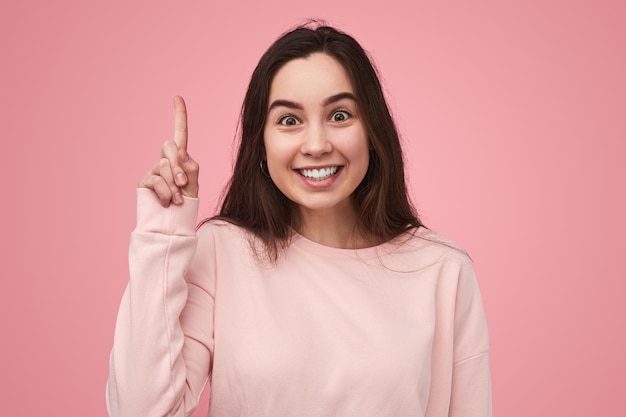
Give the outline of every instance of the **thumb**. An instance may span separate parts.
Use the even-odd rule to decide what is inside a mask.
[[[178,160],[181,168],[184,172],[186,177],[186,184],[180,188],[184,196],[197,198],[199,189],[198,180],[199,166],[184,149],[180,148],[178,154]]]

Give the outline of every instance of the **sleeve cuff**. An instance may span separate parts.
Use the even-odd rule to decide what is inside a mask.
[[[137,225],[135,230],[140,232],[155,233],[160,233],[170,235],[193,236],[196,234],[195,228],[198,214],[199,202],[198,198],[183,197],[184,201],[182,205],[176,205],[172,204],[168,207],[161,206],[160,202],[154,191],[143,188],[137,188]]]

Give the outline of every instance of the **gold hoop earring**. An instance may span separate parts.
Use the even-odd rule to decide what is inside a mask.
[[[259,165],[260,165],[261,172],[268,178],[271,178],[269,172],[269,170],[267,166],[267,161],[265,160],[261,160]]]

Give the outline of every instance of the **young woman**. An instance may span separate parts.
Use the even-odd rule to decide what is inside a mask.
[[[487,325],[471,261],[462,250],[422,226],[409,201],[404,180],[403,158],[397,133],[374,68],[360,45],[350,36],[327,26],[304,26],[282,35],[263,55],[252,76],[242,109],[241,141],[234,170],[219,216],[194,229],[198,206],[198,165],[187,153],[186,109],[181,97],[175,99],[175,137],[163,146],[160,161],[139,181],[137,226],[130,240],[130,281],[119,310],[107,392],[110,416],[190,416],[205,385],[211,386],[210,417],[355,416],[361,417],[456,416],[491,416]]]

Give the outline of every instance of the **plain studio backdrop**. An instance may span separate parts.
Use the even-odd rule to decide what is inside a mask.
[[[491,332],[494,409],[498,416],[620,416],[626,367],[624,242],[626,122],[626,11],[621,1],[509,1],[334,1],[296,2],[271,0],[255,2],[225,1],[13,1],[0,4],[2,171],[1,367],[3,416],[106,416],[104,396],[116,311],[127,280],[127,244],[135,219],[135,188],[138,178],[156,162],[161,144],[172,135],[173,95],[184,95],[189,109],[190,153],[201,163],[201,217],[214,213],[219,194],[231,171],[238,114],[248,80],[261,54],[281,33],[308,18],[321,18],[355,36],[370,53],[378,68],[405,146],[411,195],[426,225],[464,245],[475,262]],[[205,416],[209,397],[205,394],[195,416]]]

